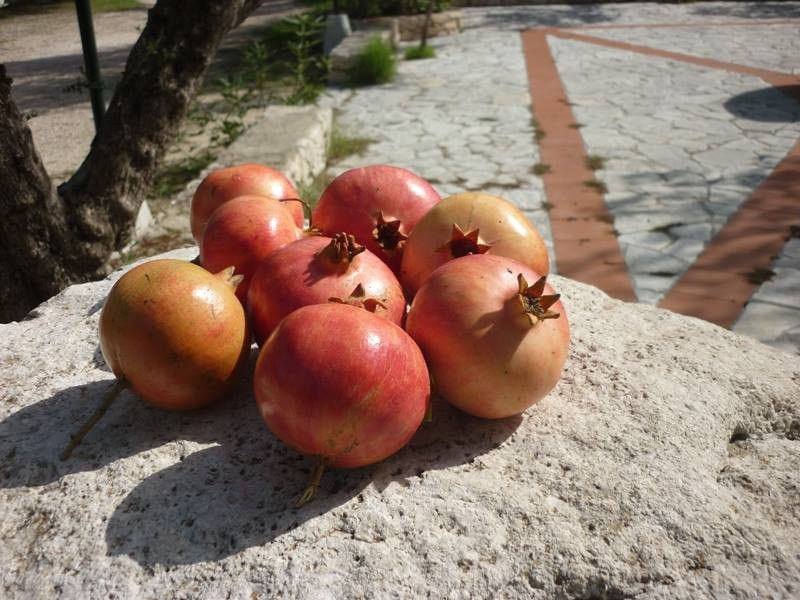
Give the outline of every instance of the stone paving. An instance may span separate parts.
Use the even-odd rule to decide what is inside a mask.
[[[754,26],[743,25],[733,29],[720,25],[731,23],[731,19],[720,16],[712,20],[719,25],[672,27],[666,30],[646,27],[618,29],[596,29],[591,32],[594,36],[637,44],[745,65],[800,75],[800,66],[796,57],[800,47],[800,25],[796,22],[782,22],[757,21]],[[768,23],[769,27],[766,31],[762,25]],[[763,35],[765,31],[769,32],[768,36]]]
[[[534,27],[591,25],[580,32],[588,35],[787,73],[797,73],[796,56],[800,55],[800,2],[747,4],[701,3],[681,6],[650,4],[465,9],[466,30],[460,36],[436,39],[437,59],[402,63],[395,83],[356,91],[332,90],[322,102],[338,109],[340,126],[350,133],[376,140],[364,154],[336,165],[331,172],[378,161],[406,166],[430,179],[443,195],[466,189],[482,189],[515,200],[531,217],[552,246],[544,187],[531,170],[539,160],[520,40],[516,32]],[[755,76],[721,70],[550,36],[548,41],[589,154],[605,160],[597,175],[609,188],[605,196],[639,300],[656,304],[743,202],[800,138],[800,105]],[[774,262],[774,276],[754,294],[734,329],[788,351],[800,350],[800,249],[793,239]],[[603,29],[605,25],[677,24],[686,23],[685,27],[626,27]],[[718,23],[747,23],[746,27],[719,27]],[[753,20],[766,18],[781,19],[773,25]]]

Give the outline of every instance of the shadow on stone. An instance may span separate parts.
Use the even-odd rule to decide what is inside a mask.
[[[70,474],[97,470],[111,463],[163,445],[175,440],[188,440],[204,443],[219,442],[232,436],[250,421],[261,420],[248,392],[251,379],[244,376],[229,398],[206,408],[185,412],[169,412],[149,406],[129,390],[123,391],[104,416],[66,461],[59,459],[70,438],[91,415],[116,381],[110,378],[64,389],[48,398],[17,411],[0,423],[0,488],[33,487],[44,486]],[[98,348],[93,360],[104,362]]]
[[[423,425],[409,445],[394,456],[378,464],[355,470],[331,470],[325,473],[316,496],[308,505],[298,509],[292,506],[305,487],[313,463],[282,444],[265,429],[257,415],[241,426],[239,437],[227,435],[221,445],[194,453],[184,460],[150,476],[135,487],[117,507],[106,527],[108,555],[127,555],[145,567],[182,565],[221,560],[248,548],[267,544],[280,535],[291,531],[303,523],[353,500],[359,504],[363,499],[362,492],[371,482],[379,493],[394,481],[407,486],[409,478],[424,477],[425,472],[470,462],[480,455],[500,446],[515,430],[521,421],[520,417],[499,421],[488,421],[472,418],[437,400],[434,407],[434,421]]]
[[[484,15],[480,25],[471,22],[469,18],[465,18],[464,31],[478,27],[485,27],[521,30],[537,27],[555,27],[608,22],[614,19],[613,11],[608,10],[602,5],[594,4],[572,5],[496,8]]]
[[[725,3],[702,3],[689,7],[691,13],[701,16],[720,16],[730,18],[757,19],[787,19],[800,17],[800,7],[792,3],[778,2],[765,2],[733,3],[727,2]]]
[[[793,123],[800,122],[800,85],[768,87],[743,93],[732,97],[724,103],[725,109],[736,117],[753,121],[777,123]]]
[[[99,343],[96,347],[92,357],[92,363],[95,367],[99,369],[107,372],[112,373],[111,369],[106,362],[101,349]]]
[[[94,303],[89,309],[86,314],[86,316],[90,316],[94,314],[102,309],[105,303],[106,299],[104,296],[103,298]]]

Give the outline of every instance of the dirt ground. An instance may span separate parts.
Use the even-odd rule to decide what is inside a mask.
[[[35,14],[16,14],[0,17],[0,59],[13,79],[12,96],[23,113],[27,115],[37,148],[48,171],[56,183],[65,180],[79,165],[88,152],[94,133],[94,124],[87,90],[74,91],[75,83],[81,80],[83,60],[80,38],[75,12],[69,3],[41,7]],[[94,26],[102,76],[106,87],[105,100],[109,100],[114,86],[124,68],[128,53],[146,22],[148,6],[144,2],[141,9],[94,14]],[[237,29],[228,34],[212,68],[218,72],[235,50],[254,37],[260,28],[300,9],[300,3],[289,0],[266,1]],[[178,147],[171,152],[171,160],[187,152],[187,148]],[[206,92],[200,101],[209,102],[214,101],[214,93]],[[200,143],[205,139],[201,134]]]

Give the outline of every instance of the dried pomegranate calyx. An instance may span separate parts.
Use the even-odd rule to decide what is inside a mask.
[[[560,313],[548,309],[559,300],[560,294],[546,295],[542,295],[545,288],[546,276],[540,277],[534,284],[529,286],[523,274],[521,272],[518,276],[519,291],[517,296],[524,312],[528,317],[533,326],[541,320],[559,318]]]
[[[467,233],[465,233],[455,222],[452,227],[451,239],[446,243],[436,250],[440,252],[449,252],[455,258],[473,254],[485,254],[491,247],[491,245],[483,243],[479,236],[479,227]]]
[[[235,266],[230,266],[214,274],[214,275],[231,287],[232,291],[236,291],[238,286],[244,279],[244,274],[235,274]]]
[[[366,293],[361,283],[359,283],[350,294],[347,298],[330,297],[327,301],[331,302],[361,306],[369,312],[376,313],[378,306],[386,310],[388,307],[381,301],[371,297],[366,297]]]
[[[388,221],[381,210],[377,216],[375,225],[372,234],[379,246],[385,250],[389,251],[393,251],[397,250],[403,246],[408,237],[399,230],[403,223],[399,220],[389,218]]]
[[[335,264],[348,266],[355,256],[367,249],[358,243],[353,235],[344,233],[336,233],[333,237],[330,243],[318,253],[319,257],[326,259]]]

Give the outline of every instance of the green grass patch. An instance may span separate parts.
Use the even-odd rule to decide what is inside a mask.
[[[595,154],[591,154],[586,157],[586,164],[589,169],[593,171],[599,170],[604,168],[605,162],[605,158],[601,156]]]
[[[0,20],[13,18],[20,15],[36,15],[45,14],[56,12],[68,11],[72,12],[74,17],[75,6],[73,1],[69,0],[60,0],[53,2],[44,4],[35,2],[17,2],[0,9]],[[135,9],[145,9],[146,7],[135,0],[91,0],[90,4],[93,13],[130,10]]]
[[[674,227],[681,226],[685,224],[681,222],[675,222],[671,223],[667,223],[667,224],[651,228],[649,231],[657,233],[662,233],[667,235],[671,235],[670,230]]]
[[[771,269],[759,267],[749,272],[743,274],[747,281],[755,285],[760,285],[768,281],[772,280],[776,273]]]
[[[542,175],[551,171],[550,165],[545,163],[536,163],[532,168],[532,173],[538,176]]]
[[[355,85],[370,85],[387,83],[393,79],[396,71],[396,60],[391,45],[378,37],[373,37],[355,58],[349,72],[350,82]]]
[[[328,148],[328,161],[331,165],[349,156],[362,153],[374,140],[362,137],[352,137],[346,134],[337,128],[334,128],[331,134],[331,138]]]
[[[92,12],[106,12],[121,11],[144,8],[144,6],[135,0],[91,0]]]
[[[594,189],[601,193],[605,193],[609,190],[604,182],[595,178],[593,179],[587,180],[583,182],[583,185],[589,188]]]
[[[327,171],[322,171],[314,180],[307,184],[300,186],[298,191],[301,199],[308,204],[310,208],[314,208],[318,202],[320,197],[327,186],[329,185],[333,178]]]
[[[435,58],[435,49],[431,46],[427,45],[425,46],[415,46],[407,48],[404,54],[404,58],[407,60],[413,60]]]
[[[198,155],[188,157],[181,162],[166,166],[156,174],[150,189],[150,196],[158,198],[168,198],[183,190],[187,184],[197,177],[213,160],[214,156],[209,151]]]
[[[541,127],[537,119],[533,117],[532,122],[532,126],[533,124],[535,138],[537,142],[540,141],[546,137],[546,133]]]

